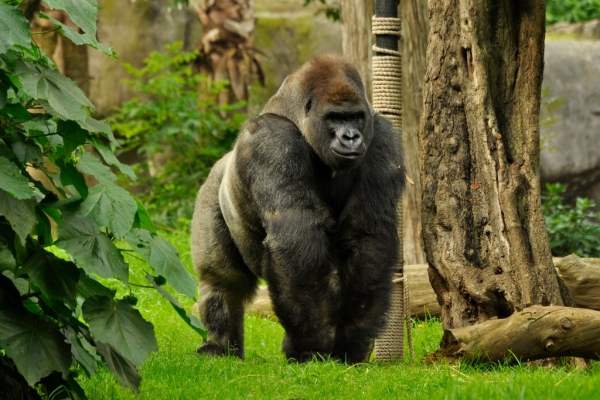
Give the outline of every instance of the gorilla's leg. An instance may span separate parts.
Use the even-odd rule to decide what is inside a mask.
[[[254,290],[249,279],[244,282],[238,282],[238,290],[220,285],[216,285],[203,281],[200,285],[200,300],[199,309],[201,318],[208,331],[208,339],[198,350],[198,354],[219,355],[233,355],[244,359],[244,334],[243,330],[244,304],[252,297]]]
[[[201,320],[208,330],[208,340],[197,351],[201,354],[216,355],[229,354],[244,358],[243,327],[244,305],[251,300],[256,291],[258,279],[245,264],[239,251],[234,243],[221,212],[218,201],[218,186],[222,175],[218,168],[211,176],[201,190],[198,199],[192,226],[192,254],[195,267],[200,277],[200,295],[199,308]]]
[[[244,358],[243,328],[244,306],[254,295],[257,287],[258,279],[246,266],[229,233],[222,218],[216,217],[212,222],[213,234],[209,249],[209,253],[198,267],[200,274],[200,296],[199,309],[201,318],[208,331],[209,340],[199,348],[197,352],[212,355],[229,354]]]

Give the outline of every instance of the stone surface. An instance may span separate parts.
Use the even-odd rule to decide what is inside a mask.
[[[571,201],[576,197],[587,197],[593,199],[600,207],[600,41],[546,41],[543,87],[549,95],[543,97],[542,118],[554,117],[555,122],[542,128],[541,174],[543,182],[562,182],[568,185],[567,201]],[[559,105],[552,110],[546,105],[553,99],[558,100]]]
[[[153,51],[161,51],[164,45],[176,41],[184,42],[184,48],[191,49],[199,36],[201,27],[197,16],[185,8],[181,10],[174,8],[169,11],[168,5],[173,3],[168,0],[141,1],[99,0],[100,9],[98,17],[97,36],[100,42],[114,49],[119,58],[111,58],[98,51],[89,49],[89,62],[90,86],[89,98],[96,107],[98,117],[106,117],[131,96],[129,89],[122,81],[131,78],[124,69],[123,63],[127,62],[138,68],[143,66],[143,60]]]

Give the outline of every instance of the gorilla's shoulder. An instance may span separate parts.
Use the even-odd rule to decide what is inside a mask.
[[[296,132],[300,135],[300,131],[296,125],[289,119],[283,116],[271,113],[265,113],[247,121],[244,126],[243,131],[246,131],[250,134],[269,132],[279,132],[283,131],[288,132]]]
[[[294,122],[283,116],[271,113],[265,113],[247,121],[241,131],[238,141],[238,147],[252,147],[256,150],[263,150],[273,152],[281,151],[285,148],[289,151],[291,147],[297,149],[306,145],[306,143],[301,132]]]
[[[247,169],[258,168],[262,171],[274,169],[281,171],[294,164],[299,160],[306,160],[310,158],[310,148],[297,126],[287,118],[276,114],[264,113],[246,122],[236,142],[236,160],[238,167]]]

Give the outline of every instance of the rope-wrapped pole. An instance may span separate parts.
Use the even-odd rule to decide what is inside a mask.
[[[376,0],[372,29],[375,36],[375,45],[373,49],[372,67],[373,71],[373,108],[390,119],[395,129],[402,135],[402,59],[398,44],[401,33],[401,21],[398,17],[399,0]],[[398,205],[398,215],[400,246],[399,263],[393,279],[392,305],[388,317],[388,324],[386,330],[375,342],[375,357],[377,361],[387,362],[404,359],[404,322],[406,322],[409,345],[411,356],[414,357],[409,309],[408,287],[403,272],[404,259],[403,250],[403,219],[402,200]]]

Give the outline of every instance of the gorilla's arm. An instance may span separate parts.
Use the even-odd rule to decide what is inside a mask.
[[[318,196],[313,168],[314,154],[296,126],[285,118],[271,114],[264,114],[251,122],[238,140],[236,165],[241,179],[245,184],[259,216],[266,234],[264,242],[266,253],[262,274],[267,279],[275,311],[287,333],[284,350],[289,358],[305,361],[315,352],[327,352],[331,350],[334,330],[331,326],[331,316],[336,305],[336,279],[330,258],[331,249],[328,234],[334,225],[329,209]]]
[[[350,363],[363,361],[370,351],[370,338],[377,337],[386,324],[386,313],[389,308],[389,295],[392,283],[392,274],[399,261],[399,244],[397,228],[397,207],[401,192],[405,184],[405,174],[398,134],[394,131],[388,120],[380,116],[376,116],[374,122],[375,137],[361,166],[361,172],[353,194],[340,218],[340,229],[339,250],[344,256],[340,270],[340,277],[344,302],[340,309],[333,355],[345,359]]]

